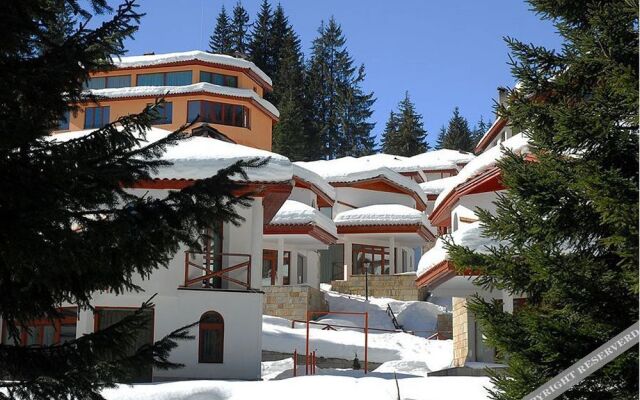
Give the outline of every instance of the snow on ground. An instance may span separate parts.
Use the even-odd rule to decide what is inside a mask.
[[[393,400],[398,398],[396,383],[391,374],[379,374],[372,376],[359,378],[347,376],[324,375],[306,376],[282,380],[249,382],[237,381],[187,381],[168,383],[129,385],[121,385],[116,388],[103,390],[102,395],[108,400],[245,400],[250,399],[309,400],[344,399]],[[488,377],[410,377],[398,376],[400,398],[418,400],[449,400],[453,399],[480,400],[488,399],[487,389],[492,387]]]
[[[332,311],[369,312],[369,327],[382,329],[395,330],[386,311],[387,305],[391,305],[400,323],[408,330],[436,331],[436,315],[446,312],[446,308],[425,302],[406,302],[381,298],[371,298],[367,304],[361,296],[351,296],[325,290],[325,296]],[[452,361],[452,340],[428,340],[424,337],[402,332],[381,332],[369,331],[368,356],[370,361],[381,363],[400,360],[420,362],[423,369],[433,371],[449,367]],[[321,330],[323,326],[311,324],[310,329],[310,347],[320,357],[340,358],[350,360],[356,355],[362,361],[364,357],[364,335],[362,329]],[[263,320],[263,350],[290,353],[296,350],[300,353],[305,351],[306,332],[305,323],[297,323],[295,328],[291,328],[291,322],[283,318],[264,315]],[[356,327],[363,327],[363,317],[354,315],[334,315],[321,319],[317,322]]]

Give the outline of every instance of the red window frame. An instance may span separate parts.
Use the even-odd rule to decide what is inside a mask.
[[[381,269],[382,273],[381,275],[386,275],[391,274],[391,271],[387,274],[384,273],[385,266],[387,266],[390,261],[390,253],[388,247],[371,245],[359,244],[352,244],[352,260],[354,260],[355,251],[357,251],[374,256],[376,255],[380,255],[383,262],[383,265]],[[354,262],[352,266],[352,275],[365,275],[364,265],[357,264]],[[370,271],[369,274],[373,274]]]
[[[44,328],[48,326],[54,326],[54,339],[52,344],[60,344],[61,325],[77,325],[77,307],[62,307],[57,310],[62,313],[67,314],[61,318],[52,318],[54,319],[44,318],[35,320],[21,326],[20,338],[19,336],[20,345],[26,345],[29,334],[28,336],[28,330],[33,333],[37,330],[39,334],[36,336],[40,339],[34,345],[43,346]],[[4,338],[7,334],[7,329],[6,322],[3,321],[0,339]]]
[[[198,349],[198,363],[213,363],[218,364],[223,363],[224,357],[224,319],[222,315],[215,311],[206,311],[200,318],[199,326]],[[217,353],[212,357],[208,357],[204,353],[204,342],[205,338],[204,331],[216,331],[220,332],[221,336],[218,343]],[[203,321],[208,315],[213,315],[220,320],[217,322],[209,322]]]

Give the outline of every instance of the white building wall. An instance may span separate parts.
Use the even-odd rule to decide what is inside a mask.
[[[471,218],[469,219],[477,220],[476,210],[479,208],[486,210],[493,214],[496,210],[495,202],[497,199],[497,192],[486,192],[477,194],[467,195],[460,198],[457,205],[453,208],[451,212],[452,230],[455,230],[456,225],[459,229],[468,223],[460,221],[460,217]]]
[[[414,208],[416,207],[415,200],[410,196],[405,194],[388,192],[376,191],[346,187],[336,187],[337,200],[357,207],[361,207],[379,204],[399,204]],[[334,210],[334,218],[337,212],[353,209],[349,207],[343,208],[344,206],[337,204],[339,210]]]
[[[291,193],[288,198],[289,200],[293,200],[310,206],[317,209],[317,195],[308,189],[298,187],[294,187]]]

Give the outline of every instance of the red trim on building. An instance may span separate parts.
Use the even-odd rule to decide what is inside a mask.
[[[429,218],[433,226],[451,226],[450,216],[451,210],[461,197],[465,195],[489,192],[497,191],[505,189],[501,180],[501,172],[499,167],[493,167],[456,186],[447,196],[432,212]]]
[[[296,225],[275,225],[269,224],[264,226],[263,234],[268,235],[287,235],[292,234],[307,235],[314,238],[323,243],[328,245],[337,243],[338,238],[318,226],[314,224]]]
[[[476,276],[480,275],[479,272],[472,269],[466,269],[461,273],[457,273],[453,263],[448,260],[444,260],[434,266],[416,279],[416,285],[420,288],[425,287],[430,288],[436,287],[450,279],[456,276]]]
[[[481,139],[476,146],[474,150],[475,153],[478,154],[484,151],[489,144],[502,130],[506,125],[508,121],[507,119],[502,117],[498,117],[498,120],[491,126],[487,132]]]
[[[294,186],[310,190],[317,195],[318,201],[318,207],[330,207],[334,205],[334,200],[330,196],[317,186],[312,183],[305,180],[299,177],[294,175],[293,180],[294,178]]]
[[[338,234],[376,234],[380,233],[382,234],[405,233],[415,233],[422,237],[426,241],[431,241],[435,240],[435,237],[429,229],[423,225],[412,225],[407,224],[403,225],[361,225],[337,226]]]
[[[366,190],[379,191],[394,193],[400,193],[408,195],[414,199],[416,203],[416,209],[423,212],[427,207],[427,205],[419,195],[411,190],[396,183],[382,175],[379,176],[352,182],[332,182],[331,185],[335,187],[352,187]]]

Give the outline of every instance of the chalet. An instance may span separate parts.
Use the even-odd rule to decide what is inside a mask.
[[[514,134],[510,125],[503,118],[498,118],[479,142],[477,149],[479,155],[464,166],[457,175],[437,181],[424,183],[420,186],[430,195],[437,196],[433,203],[433,209],[429,218],[432,226],[436,227],[439,236],[450,235],[450,240],[479,252],[485,252],[489,247],[499,245],[484,236],[477,214],[479,208],[491,212],[495,211],[495,202],[499,193],[505,189],[501,181],[501,173],[496,163],[502,156],[505,148],[520,154],[528,153],[528,139],[521,133]],[[513,312],[514,307],[522,300],[514,298],[514,294],[500,290],[488,291],[474,285],[473,280],[474,274],[472,266],[462,274],[456,272],[454,265],[450,262],[444,245],[444,241],[441,236],[432,248],[421,257],[418,267],[416,283],[418,287],[427,291],[430,296],[452,298],[453,319],[454,367],[463,367],[469,363],[477,362],[494,363],[494,350],[483,342],[482,330],[466,307],[467,299],[474,295],[501,300],[505,311]]]

